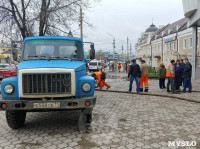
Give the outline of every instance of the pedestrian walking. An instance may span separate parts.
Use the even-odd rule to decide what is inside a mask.
[[[113,73],[114,71],[114,67],[115,67],[113,62],[111,66],[112,68]]]
[[[162,63],[161,63],[159,68],[158,69],[159,85],[160,89],[162,89],[166,88],[165,85],[166,71],[165,65]]]
[[[118,65],[117,65],[119,73],[120,73],[122,65],[120,64],[122,63],[118,63]]]
[[[184,71],[185,64],[183,59],[180,59],[180,63]],[[182,79],[181,78],[182,82],[181,80],[181,86],[185,87],[184,86],[184,75]]]
[[[167,88],[167,92],[171,92],[169,91],[173,92],[176,91],[174,89],[174,85],[175,71],[175,65],[174,67],[175,61],[173,60],[170,61],[172,62],[168,65],[167,70],[166,76],[168,79]],[[169,89],[170,87],[171,85],[171,90]]]
[[[127,74],[128,65],[126,61],[125,66],[125,70]]]
[[[139,78],[141,75],[140,66],[136,63],[136,59],[133,59],[132,61],[132,65],[131,63],[128,75],[128,79],[130,77],[129,92],[133,91],[132,90],[132,86],[134,79],[136,82],[136,91],[138,94],[139,90]]]
[[[104,84],[107,88],[108,90],[111,86],[105,82],[106,77],[106,73],[102,71],[98,71],[100,72],[94,72],[92,75],[92,77],[94,77],[96,85],[97,83],[98,85],[100,90],[102,90],[104,86]]]
[[[182,83],[183,73],[183,68],[181,64],[180,65],[180,60],[177,60],[175,66],[175,75],[174,86],[175,90],[180,90],[180,87]]]
[[[148,86],[148,75],[150,67],[150,66],[146,64],[145,60],[142,60],[141,63],[141,67],[140,68],[141,72],[141,76],[139,81],[140,83],[140,92],[144,92],[143,91],[143,85],[145,85],[145,90],[144,91],[147,92],[148,92],[149,87]]]
[[[183,92],[185,93],[186,92],[186,88],[189,87],[189,93],[193,92],[192,91],[191,74],[192,76],[192,66],[189,61],[188,58],[185,58],[185,66],[183,71],[184,79],[184,87]]]

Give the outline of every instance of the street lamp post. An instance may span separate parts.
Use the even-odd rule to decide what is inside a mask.
[[[106,34],[110,35],[113,39],[113,63],[114,61],[114,57],[115,45],[115,37],[109,33]]]

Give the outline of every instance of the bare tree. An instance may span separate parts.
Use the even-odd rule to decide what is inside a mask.
[[[87,10],[92,7],[92,5],[95,0],[1,0],[0,3],[0,33],[5,37],[16,40],[22,40],[27,37],[32,36],[56,35],[67,35],[69,31],[74,28],[74,25],[78,26],[79,18],[79,12],[80,6],[83,10]],[[85,20],[83,21],[87,24],[90,24]]]

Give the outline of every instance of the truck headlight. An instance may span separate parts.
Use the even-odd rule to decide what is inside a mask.
[[[14,86],[10,84],[8,84],[4,86],[4,89],[5,93],[10,94],[14,92]]]
[[[91,89],[91,85],[88,83],[84,83],[82,86],[82,88],[84,92],[89,92]]]

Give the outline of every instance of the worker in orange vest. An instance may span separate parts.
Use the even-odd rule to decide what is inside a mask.
[[[96,83],[99,87],[99,83],[101,79],[102,72],[98,71],[100,72],[93,72],[92,77],[94,77],[95,81],[95,85]]]
[[[150,67],[150,66],[146,64],[145,60],[143,60],[142,59],[140,68],[141,72],[141,76],[139,81],[140,83],[140,92],[143,92],[143,84],[145,85],[145,90],[144,91],[147,92],[148,92],[148,88],[149,90],[148,85],[148,75]]]
[[[169,87],[171,84],[171,92],[174,92],[175,91],[174,86],[175,72],[175,61],[173,60],[170,61],[172,62],[168,65],[167,70],[166,76],[168,79],[167,88],[167,92],[170,92]]]
[[[117,68],[118,66],[118,71],[120,72],[122,66],[121,63],[118,63]]]
[[[104,85],[107,87],[108,90],[110,87],[110,85],[105,82],[106,77],[106,73],[104,72],[98,71],[100,72],[94,72],[92,75],[92,77],[94,77],[96,85],[97,83],[98,85],[100,90],[102,90]]]

